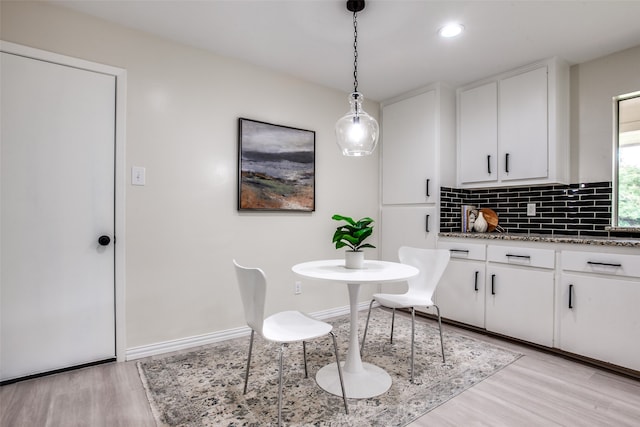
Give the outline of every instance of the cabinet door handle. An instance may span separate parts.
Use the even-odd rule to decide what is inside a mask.
[[[505,256],[508,258],[512,257],[517,258],[525,259],[529,259],[532,257],[528,255],[523,255],[511,254],[507,253]]]
[[[429,189],[430,185],[430,179],[426,179],[426,196],[429,197],[430,197],[430,193]]]
[[[475,271],[474,287],[474,291],[478,292],[478,281],[479,271]]]
[[[430,215],[426,215],[425,226],[425,230],[426,232],[430,232],[429,227],[429,223]]]
[[[573,284],[569,284],[569,290],[568,307],[569,309],[573,309],[572,292],[573,294]]]
[[[610,263],[600,262],[588,261],[587,264],[592,265],[606,266],[615,267],[622,267],[622,264],[618,263]]]
[[[505,171],[508,175],[509,171],[509,153],[506,153],[505,158]]]
[[[487,155],[487,171],[490,176],[491,174],[491,163],[490,158],[491,160],[491,155]]]
[[[491,279],[491,294],[494,295],[495,295],[495,274],[492,274]]]

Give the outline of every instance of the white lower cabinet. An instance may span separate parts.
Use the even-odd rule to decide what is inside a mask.
[[[398,261],[398,249],[402,246],[409,246],[421,248],[434,248],[436,244],[436,237],[438,233],[438,215],[435,207],[417,206],[385,206],[381,211],[381,247],[382,259],[388,261]]]
[[[485,309],[485,326],[487,330],[549,347],[553,347],[554,291],[554,275],[555,254],[553,250],[497,246],[489,245],[487,252],[486,292]]]
[[[486,249],[485,245],[475,244],[461,244],[446,242],[438,243],[438,248],[449,249],[451,256],[450,261],[436,290],[436,303],[440,309],[442,317],[481,328],[485,328],[485,269]]]
[[[549,245],[541,247],[469,243],[461,241],[438,240],[437,247],[450,250],[451,260],[436,290],[435,302],[440,308],[442,317],[470,325],[503,335],[582,356],[640,372],[640,291],[640,255],[638,251],[607,247],[602,250],[595,248],[583,251],[574,251]]]
[[[486,310],[485,325],[487,330],[549,347],[553,347],[553,303],[554,275],[553,271],[530,268],[490,265],[487,270]]]
[[[640,371],[640,311],[636,306],[640,300],[640,256],[563,251],[561,258],[563,268],[560,285],[558,289],[558,347],[563,350],[620,366]]]
[[[385,206],[381,211],[381,223],[380,232],[382,260],[398,262],[398,249],[403,246],[408,246],[420,248],[434,248],[436,244],[436,237],[438,233],[438,222],[437,211],[435,207],[419,206]],[[381,292],[398,293],[405,292],[407,288],[406,284],[395,283],[389,284],[382,283],[380,288]],[[425,312],[431,313],[436,311],[429,310]]]

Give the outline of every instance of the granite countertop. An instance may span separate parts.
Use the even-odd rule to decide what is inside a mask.
[[[606,238],[583,236],[579,237],[575,236],[564,236],[536,234],[500,233],[496,232],[486,233],[469,232],[465,233],[461,232],[441,232],[438,237],[465,238],[497,240],[524,241],[534,242],[556,243],[594,245],[607,246],[632,247],[640,248],[640,239]]]

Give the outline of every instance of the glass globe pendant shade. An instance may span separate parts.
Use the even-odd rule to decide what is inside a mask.
[[[350,111],[336,122],[335,128],[337,143],[341,150],[343,155],[348,156],[365,156],[369,155],[375,150],[379,137],[379,126],[376,120],[362,109],[363,95],[358,92],[354,92],[349,95]]]

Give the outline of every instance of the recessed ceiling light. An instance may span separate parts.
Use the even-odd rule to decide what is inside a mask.
[[[448,24],[441,28],[438,32],[441,37],[448,38],[455,37],[462,33],[464,29],[464,26],[460,24],[456,23],[451,23],[453,24]]]

